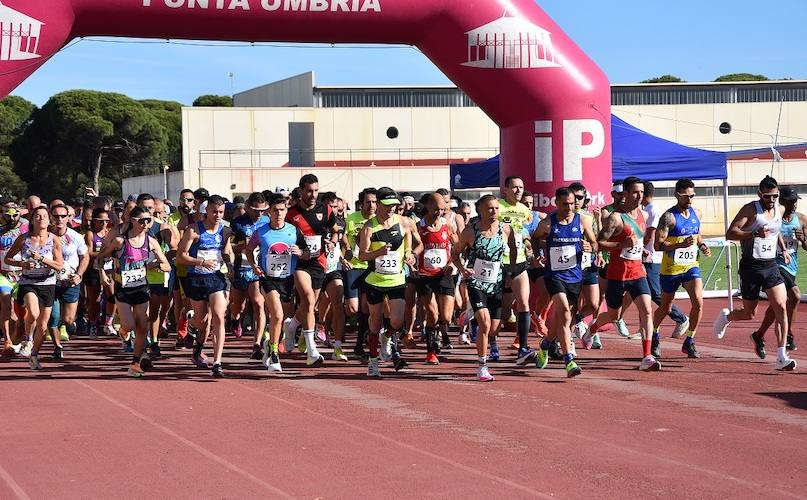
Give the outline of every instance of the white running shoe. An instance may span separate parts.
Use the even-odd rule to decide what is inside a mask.
[[[462,333],[459,337],[459,342],[460,344],[469,345],[471,344],[470,338],[468,334],[466,333]]]
[[[390,361],[392,358],[392,338],[388,337],[383,333],[380,334],[381,340],[381,359],[386,362]]]
[[[295,340],[295,336],[296,332],[290,331],[291,318],[286,318],[283,322],[282,329],[284,337],[284,345],[286,353],[291,353],[294,349]]]
[[[30,358],[32,350],[33,345],[31,341],[24,341],[21,343],[21,347],[19,351],[20,356],[21,356],[25,358]]]
[[[20,354],[21,350],[23,346],[23,344],[22,342],[18,344],[12,344],[11,347],[12,351],[16,354]]]
[[[728,318],[730,312],[727,308],[723,308],[715,320],[713,326],[715,335],[717,339],[721,339],[725,336],[726,329],[730,322]]]
[[[672,337],[677,339],[682,337],[687,331],[689,327],[690,323],[689,318],[685,318],[687,319],[682,323],[678,323],[672,333]]]
[[[306,365],[309,367],[316,367],[321,366],[324,362],[324,357],[320,355],[317,349],[312,346],[311,351],[307,353]]]
[[[267,368],[269,368],[270,348],[268,335],[265,341],[264,339],[263,346],[263,354],[262,361],[263,365]]]
[[[573,342],[576,339],[582,340],[583,336],[588,329],[588,325],[585,321],[581,321],[577,323],[572,327],[572,331],[571,333]]]
[[[266,357],[267,361],[266,360],[265,365],[270,372],[282,372],[282,369],[278,353],[272,353]]]
[[[625,338],[630,338],[631,336],[626,324],[625,324],[624,320],[620,319],[613,323],[619,335]]]
[[[595,333],[592,332],[588,325],[585,332],[581,337],[581,342],[583,346],[586,350],[590,350],[592,348],[594,341],[594,337]]]
[[[797,362],[789,357],[788,358],[780,359],[776,361],[775,368],[778,371],[794,371],[797,366]]]
[[[113,325],[104,325],[103,330],[105,335],[108,336],[118,336],[118,332],[117,331]]]
[[[370,358],[368,363],[367,376],[370,377],[376,377],[374,378],[380,377],[379,359],[377,358]]]
[[[478,377],[479,381],[484,382],[490,382],[494,381],[494,377],[490,373],[486,364],[478,368]]]
[[[646,357],[642,359],[640,366],[640,371],[658,371],[661,369],[661,365],[652,355]]]

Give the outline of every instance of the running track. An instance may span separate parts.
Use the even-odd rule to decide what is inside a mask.
[[[703,359],[689,361],[680,352],[679,340],[665,339],[662,373],[638,373],[640,343],[604,334],[604,351],[577,351],[584,375],[568,382],[560,362],[543,371],[515,368],[510,360],[490,366],[497,379],[492,385],[475,382],[475,353],[469,345],[453,351],[439,368],[412,362],[412,370],[394,376],[386,366],[381,380],[365,380],[365,367],[354,362],[308,371],[301,356],[284,360],[284,374],[272,377],[255,361],[247,361],[250,340],[229,340],[225,360],[226,380],[216,380],[191,365],[188,352],[163,347],[164,357],[142,381],[125,377],[126,357],[114,339],[76,339],[67,344],[65,363],[55,363],[43,356],[44,371],[32,374],[22,360],[0,362],[2,429],[0,439],[0,499],[24,498],[479,498],[582,497],[807,498],[807,355],[807,327],[794,330],[804,349],[794,354],[802,371],[788,374],[773,372],[774,344],[769,333],[768,360],[756,359],[747,338],[753,325],[731,326],[723,342],[711,336],[711,320],[722,303],[707,301],[706,324],[697,337]]]

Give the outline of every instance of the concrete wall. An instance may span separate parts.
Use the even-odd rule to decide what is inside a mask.
[[[156,197],[161,198],[164,196],[165,180],[163,174],[155,174],[157,175],[142,176],[123,179],[122,184],[122,191],[124,198],[132,194],[149,193]],[[181,190],[191,185],[186,178],[188,172],[184,171],[179,171],[175,172],[169,172],[167,177],[168,185],[168,197],[176,203],[179,197]],[[199,186],[191,187],[193,189]]]

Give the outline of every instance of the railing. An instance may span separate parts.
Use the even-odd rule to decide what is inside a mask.
[[[409,149],[405,148],[347,149],[299,149],[203,150],[199,150],[199,169],[259,169],[285,167],[322,168],[334,167],[341,168],[387,166],[392,167],[435,166],[482,160],[499,154],[499,147],[494,148],[427,148]]]

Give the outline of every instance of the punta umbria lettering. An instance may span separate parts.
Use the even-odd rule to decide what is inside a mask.
[[[381,0],[142,0],[144,8],[162,4],[169,8],[205,9],[226,10],[252,10],[253,6],[268,11],[288,11],[333,12],[381,12]]]

